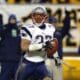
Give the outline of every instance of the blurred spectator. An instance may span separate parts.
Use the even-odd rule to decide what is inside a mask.
[[[29,3],[52,3],[52,0],[25,0]]]
[[[51,8],[46,8],[47,12],[49,17],[52,17],[52,12]]]
[[[20,3],[21,0],[15,0],[15,3]],[[23,0],[24,2],[26,1],[24,0]]]
[[[0,25],[3,25],[3,16],[4,15],[0,14]]]
[[[57,0],[59,4],[65,4],[69,3],[69,0]]]
[[[58,16],[58,20],[59,24],[62,20],[61,21],[62,12],[61,8],[56,9],[58,10],[52,15],[55,16],[57,15]]]
[[[80,4],[80,1],[78,0],[6,0],[8,4],[16,4],[16,3],[20,4],[33,3],[31,4],[36,3],[45,3],[58,4]],[[5,0],[0,0],[2,4],[3,3],[4,3]]]
[[[62,35],[61,32],[58,30],[59,28],[58,28],[57,23],[58,23],[58,20],[55,17],[52,16],[52,12],[50,8],[47,8],[47,12],[48,12],[49,18],[48,21],[50,23],[54,26],[56,27],[55,37],[57,38],[59,45],[58,45],[58,54],[61,60],[63,55],[63,50],[62,50]],[[58,28],[58,29],[57,28]]]
[[[60,59],[64,58],[63,57],[63,47],[62,42],[63,38],[62,40],[62,35],[60,31],[57,29],[55,33],[55,37],[57,38],[58,42],[58,54]]]
[[[51,8],[46,8],[48,15],[49,19],[48,17],[48,22],[54,25],[55,27],[57,22],[56,17],[55,19],[52,15],[52,11]]]
[[[57,26],[57,19],[53,17],[49,17],[48,22],[55,26]]]
[[[70,12],[71,18],[72,20],[73,18],[74,22],[77,22],[77,15],[75,10],[73,8]]]
[[[58,54],[61,59],[63,58],[63,47],[62,42],[65,36],[68,35],[69,35],[70,26],[70,22],[71,18],[70,17],[69,12],[65,11],[66,16],[65,17],[63,21],[64,26],[61,28],[60,27],[56,25],[56,29],[55,36],[58,40],[59,43],[58,48]],[[57,21],[56,19],[52,17],[52,18],[49,19],[49,23],[50,23],[54,25],[54,23],[57,24],[58,23],[58,19]]]
[[[71,26],[70,25],[71,18],[70,17],[70,13],[67,11],[65,11],[65,17],[63,21],[63,26],[61,30],[62,38],[66,37],[65,36],[65,35],[69,35],[69,31]]]
[[[3,35],[3,16],[4,15],[0,14],[0,44],[2,41],[4,36]]]
[[[71,21],[70,12],[66,11],[65,12],[66,15],[64,20],[63,21],[64,25],[61,31],[62,33],[62,38],[66,37],[63,35],[67,35],[67,39],[65,40],[67,40],[66,44],[69,46],[75,46],[76,44],[75,43],[71,43],[70,40],[72,38],[73,38],[69,32],[71,27],[70,23]]]
[[[16,3],[19,4],[27,4],[25,3],[33,4],[46,3],[52,3],[52,0],[7,0],[7,3],[12,4]]]
[[[60,46],[59,44],[59,51],[57,52],[59,52],[61,57],[63,57],[63,47],[62,42],[65,36],[69,34],[70,27],[70,23],[71,19],[69,13],[70,12],[65,11],[65,17],[63,21],[64,26],[60,29],[57,29],[57,32],[59,32],[57,35],[58,39],[61,44]],[[58,27],[59,27],[59,26],[58,25]]]
[[[55,38],[57,38],[59,46],[58,44],[58,54],[61,60],[63,56],[63,51],[62,47],[63,49],[62,44],[62,35],[60,31],[59,30],[58,28],[57,30],[58,25],[57,27],[57,19],[53,17],[49,19],[49,23],[50,23],[57,28],[56,29],[55,36],[54,34]]]
[[[2,69],[1,72],[0,80],[12,80],[9,78],[13,78],[13,80],[14,80],[14,76],[18,66],[21,55],[20,52],[21,52],[20,49],[20,41],[19,32],[17,24],[16,25],[17,20],[15,15],[10,15],[9,17],[8,24],[4,25],[5,29],[4,27],[4,39],[2,43],[1,42],[0,53],[0,60]]]
[[[19,30],[21,29],[21,27],[25,24],[21,21],[17,21],[17,25]]]

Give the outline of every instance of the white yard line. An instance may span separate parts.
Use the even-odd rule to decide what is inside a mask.
[[[80,57],[64,57],[63,60],[80,60]]]

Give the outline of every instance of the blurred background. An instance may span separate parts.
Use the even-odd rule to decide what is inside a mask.
[[[63,63],[64,75],[64,80],[80,80],[80,7],[79,3],[80,5],[80,0],[0,0],[0,13],[3,17],[3,24],[6,24],[8,22],[8,18],[10,14],[15,14],[17,18],[18,21],[16,22],[24,22],[22,23],[27,24],[32,23],[30,15],[32,10],[35,6],[44,5],[46,8],[49,14],[50,19],[52,17],[56,18],[57,22],[56,24],[56,28],[59,29],[59,30],[64,28],[65,26],[65,31],[64,30],[63,35],[64,33],[68,27],[67,33],[64,37],[62,41],[63,49],[63,59],[65,63],[64,65]]]

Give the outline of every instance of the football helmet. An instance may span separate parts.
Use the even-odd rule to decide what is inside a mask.
[[[45,22],[46,22],[46,21],[48,17],[48,15],[45,7],[41,6],[37,7],[36,8],[32,10],[32,15],[31,13],[32,20],[35,25],[40,26]]]

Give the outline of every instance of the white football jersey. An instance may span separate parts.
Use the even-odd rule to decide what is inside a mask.
[[[37,25],[32,24],[22,27],[21,32],[21,37],[22,39],[26,39],[31,41],[31,43],[45,43],[47,41],[53,40],[54,38],[55,27],[52,25],[48,23],[43,24],[46,25],[41,28],[36,26]],[[34,62],[40,62],[44,60],[45,59],[45,55],[46,56],[44,51],[36,51],[32,52],[27,52],[27,53],[24,57],[28,60]]]

